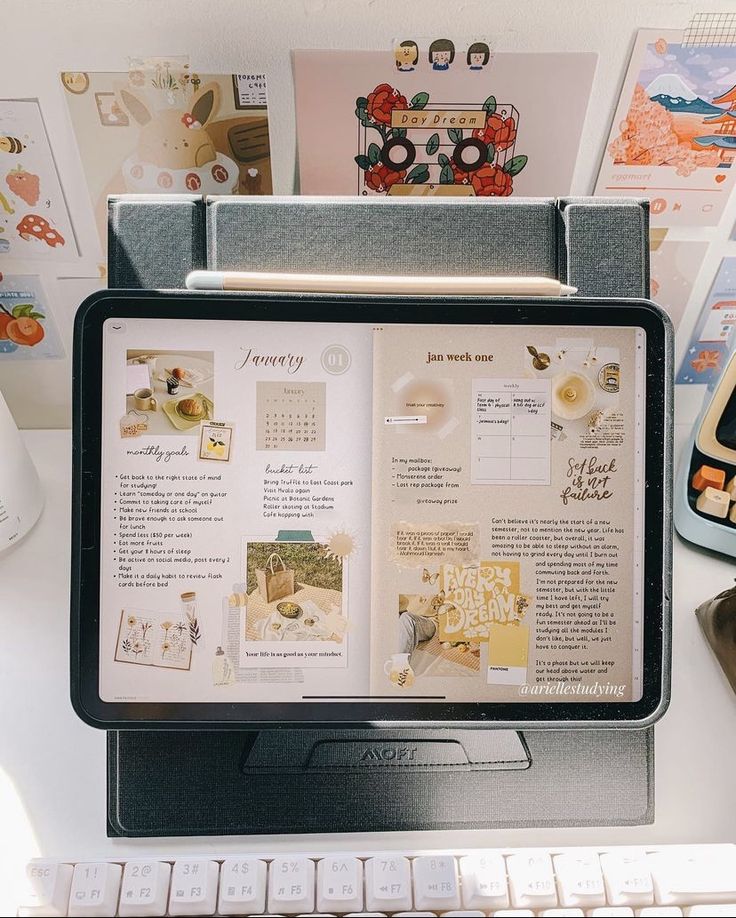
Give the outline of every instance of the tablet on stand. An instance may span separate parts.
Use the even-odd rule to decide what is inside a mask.
[[[192,731],[160,734],[161,755],[196,755],[196,734],[228,749],[222,776],[268,792],[278,772],[325,794],[333,774],[378,772],[393,763],[421,798],[422,768],[516,773],[537,759],[555,768],[555,731],[574,729],[593,752],[601,727],[647,726],[667,707],[669,516],[671,330],[661,310],[641,301],[397,297],[393,296],[103,292],[84,304],[77,316],[75,382],[75,567],[73,609],[73,702],[81,717],[111,733],[111,787],[131,776],[117,770],[128,731]],[[151,391],[127,392],[128,365],[149,358]],[[390,809],[382,811],[386,825],[418,826]],[[452,822],[446,799],[443,819],[423,808],[420,823]],[[287,725],[301,735],[293,748],[280,742]],[[131,834],[158,834],[141,819]],[[365,803],[356,807],[358,824],[368,816]],[[148,793],[164,793],[153,774]],[[245,743],[241,730],[259,730]],[[208,832],[204,817],[192,828]]]

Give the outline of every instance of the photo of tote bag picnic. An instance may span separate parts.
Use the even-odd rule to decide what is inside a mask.
[[[293,569],[288,568],[278,553],[272,553],[269,557],[264,568],[256,568],[256,576],[259,593],[264,600],[268,603],[281,599],[294,593],[295,582]]]

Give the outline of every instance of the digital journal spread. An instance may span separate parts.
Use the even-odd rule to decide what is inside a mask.
[[[643,588],[642,553],[644,470],[645,332],[625,327],[501,326],[251,322],[128,318],[104,323],[101,561],[100,696],[104,701],[209,702],[329,701],[359,699],[477,702],[631,701],[641,698]]]

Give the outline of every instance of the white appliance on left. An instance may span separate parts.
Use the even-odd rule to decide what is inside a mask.
[[[21,539],[31,529],[38,519],[43,507],[44,497],[38,474],[5,401],[0,392],[0,555]]]

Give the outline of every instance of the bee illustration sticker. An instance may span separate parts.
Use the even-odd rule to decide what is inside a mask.
[[[6,135],[0,135],[0,152],[3,152],[13,154],[20,154],[24,150],[26,146],[24,142],[18,138]]]
[[[231,455],[231,451],[234,428],[233,424],[224,422],[211,421],[201,425],[199,452],[199,459],[229,462]]]

